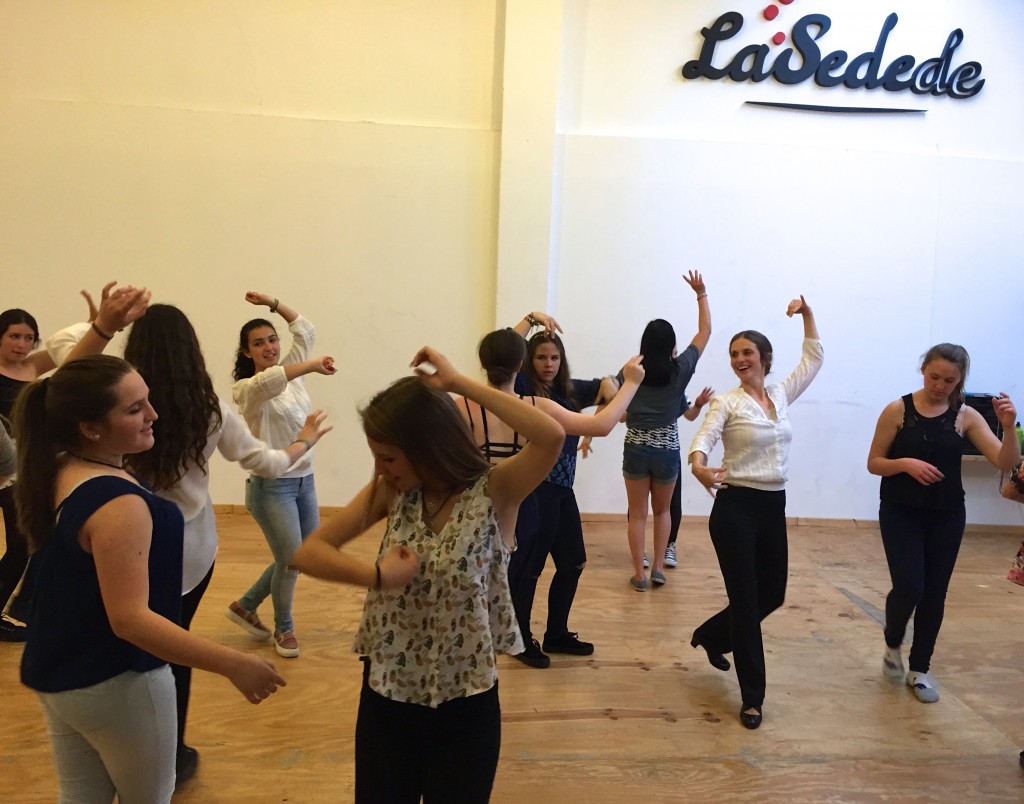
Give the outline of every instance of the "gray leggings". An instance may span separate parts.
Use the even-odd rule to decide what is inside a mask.
[[[111,804],[116,793],[120,804],[154,804],[171,801],[175,780],[176,716],[174,683],[169,665],[142,673],[129,671],[89,687],[57,693],[39,693],[45,713],[59,779],[61,804]]]

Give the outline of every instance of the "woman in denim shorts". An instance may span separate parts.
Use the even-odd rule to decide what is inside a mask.
[[[706,289],[700,273],[691,271],[684,279],[696,293],[698,304],[698,331],[682,354],[677,355],[675,333],[670,323],[660,318],[648,323],[641,340],[641,352],[644,358],[645,378],[628,408],[623,460],[623,471],[628,501],[628,537],[634,572],[630,579],[632,588],[643,593],[650,585],[644,571],[645,536],[649,501],[654,514],[654,550],[650,582],[658,585],[665,584],[664,559],[670,528],[669,506],[680,468],[679,442],[677,421],[688,383],[711,335],[711,321]],[[697,400],[694,415],[712,393],[706,388]]]

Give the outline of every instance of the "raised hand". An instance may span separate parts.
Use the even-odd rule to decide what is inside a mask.
[[[251,304],[259,306],[265,306],[269,307],[274,304],[275,298],[267,294],[255,291],[247,291],[245,294],[245,300]]]
[[[395,545],[378,563],[380,571],[381,589],[402,589],[409,584],[419,571],[421,563],[416,553],[406,545]]]
[[[152,293],[145,288],[136,288],[131,285],[117,288],[111,291],[112,283],[108,283],[104,290],[94,323],[96,327],[106,334],[112,335],[144,315],[147,309]]]
[[[327,416],[323,410],[315,410],[308,415],[306,419],[303,427],[296,436],[296,440],[303,440],[309,443],[311,449],[320,439],[324,435],[332,430],[334,426],[322,426]]]
[[[642,364],[643,360],[643,355],[635,355],[624,365],[622,370],[624,381],[633,382],[639,385],[643,380],[645,376],[645,371]]]
[[[535,311],[530,314],[537,325],[542,326],[547,334],[551,335],[563,332],[562,328],[553,316],[543,312]]]
[[[314,359],[314,363],[313,372],[325,375],[332,375],[336,373],[337,369],[335,365],[334,358],[327,355],[325,355]]]
[[[710,401],[714,394],[714,389],[705,386],[695,399],[692,406],[699,410]]]
[[[413,358],[410,365],[414,368],[415,373],[430,387],[443,391],[451,391],[460,374],[446,357],[432,347],[424,346]],[[424,369],[427,364],[435,369],[432,373]]]
[[[706,294],[706,287],[704,281],[700,272],[691,270],[687,274],[683,276],[684,281],[691,287],[698,296],[701,294]]]
[[[88,306],[88,317],[86,320],[91,323],[94,322],[97,317],[99,310],[90,292],[84,289],[79,292],[85,300]],[[116,284],[116,280],[107,283],[101,290],[101,303],[108,298],[111,290]]]
[[[802,294],[798,299],[793,299],[787,307],[786,315],[791,318],[794,314],[798,314],[805,316],[811,313],[811,311]]]
[[[993,410],[1004,430],[1014,430],[1017,419],[1017,412],[1014,404],[1008,395],[1000,392],[999,396],[992,399]]]

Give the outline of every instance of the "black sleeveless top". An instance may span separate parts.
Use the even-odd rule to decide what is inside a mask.
[[[102,600],[94,558],[78,544],[78,533],[87,519],[106,503],[122,495],[135,494],[145,499],[154,525],[148,559],[149,609],[175,623],[180,623],[184,521],[178,506],[123,478],[105,475],[89,478],[70,492],[56,512],[57,519],[52,533],[31,560],[38,571],[36,592],[30,617],[27,643],[22,657],[21,678],[25,685],[40,692],[57,692],[88,687],[130,670],[141,673],[162,666],[165,662],[117,636],[112,629]]]
[[[483,443],[479,445],[482,453],[489,462],[494,463],[516,455],[524,445],[520,443],[518,431],[513,433],[513,439],[512,443],[506,442],[492,441],[489,435],[486,409],[480,406],[482,425],[484,437]],[[471,432],[475,434],[473,421],[468,401],[465,397],[463,399]],[[535,406],[535,399],[531,396],[531,400]],[[525,398],[520,395],[520,399]]]
[[[9,422],[14,404],[19,394],[23,388],[29,384],[28,381],[18,380],[0,374],[0,414]]]
[[[958,411],[950,409],[938,417],[924,417],[915,409],[911,393],[903,397],[904,415],[902,427],[898,430],[886,458],[917,458],[933,465],[943,474],[943,480],[929,485],[923,485],[906,472],[881,478],[880,497],[882,501],[897,503],[911,507],[938,510],[956,510],[964,505],[964,495],[961,473],[961,462],[965,440],[955,429]]]

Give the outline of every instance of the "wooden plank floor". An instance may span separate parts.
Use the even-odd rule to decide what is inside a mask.
[[[964,541],[933,668],[942,686],[942,701],[931,705],[918,704],[908,689],[881,679],[882,630],[875,620],[889,585],[877,530],[849,525],[792,527],[789,593],[786,605],[764,624],[769,682],[763,727],[752,733],[739,725],[736,676],[716,671],[687,643],[693,627],[724,604],[724,593],[705,525],[685,523],[678,570],[669,570],[667,586],[641,595],[628,588],[628,555],[622,522],[598,522],[585,525],[590,563],[582,579],[571,626],[598,645],[593,658],[554,657],[550,670],[534,670],[502,657],[503,746],[493,799],[497,802],[748,801],[1024,801],[1024,776],[1016,757],[1024,742],[1024,633],[1024,590],[1003,580],[1017,543],[1015,534],[974,531]],[[260,706],[251,706],[221,677],[196,673],[187,740],[201,751],[201,769],[176,802],[317,802],[352,800],[353,738],[360,665],[350,650],[363,593],[303,578],[299,583],[295,614],[303,654],[295,661],[275,658],[290,685]],[[0,727],[0,802],[54,801],[57,792],[48,744],[35,696],[18,683],[19,646],[0,643],[0,681],[5,695]],[[246,514],[220,515],[222,547],[212,584],[194,623],[194,630],[232,646],[273,656],[270,646],[253,643],[221,614],[270,558],[261,534]],[[377,540],[370,534],[351,548],[369,557]],[[544,599],[537,600],[535,628],[543,633]]]

